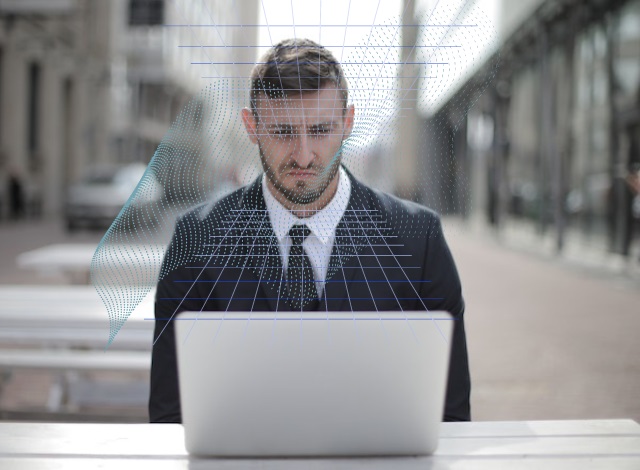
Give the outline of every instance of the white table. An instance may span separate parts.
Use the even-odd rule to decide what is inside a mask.
[[[76,283],[88,283],[89,279],[89,271],[92,258],[96,250],[96,245],[92,243],[64,243],[50,245],[23,253],[17,257],[16,262],[19,268],[23,269],[34,270],[45,276],[50,275],[62,274],[69,277],[70,280]]]
[[[97,245],[90,243],[60,243],[46,246],[20,254],[16,259],[16,263],[20,269],[34,270],[44,276],[64,274],[71,282],[78,284],[86,284],[90,282],[90,270],[93,257],[97,249]],[[164,253],[164,245],[153,244],[145,245],[126,244],[118,245],[111,244],[103,248],[101,259],[105,268],[123,272],[129,272],[136,271],[140,273],[153,273],[152,278],[157,276]],[[134,274],[131,279],[140,279]],[[121,266],[121,263],[126,263],[126,267]]]
[[[7,344],[77,347],[89,348],[102,350],[106,346],[109,335],[109,316],[106,308],[93,286],[6,286],[0,286],[0,343]],[[132,313],[116,337],[112,345],[112,349],[150,350],[153,338],[154,315],[153,308],[154,290],[152,290]]]
[[[182,426],[170,424],[72,424],[0,422],[0,467],[4,470],[117,468],[119,470],[132,468],[175,469],[239,469],[243,468],[306,469],[467,469],[516,470],[523,469],[640,470],[640,425],[630,420],[598,420],[594,421],[550,421],[506,422],[443,423],[438,451],[432,457],[396,457],[337,459],[189,459],[184,448]]]

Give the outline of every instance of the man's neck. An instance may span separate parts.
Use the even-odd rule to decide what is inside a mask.
[[[279,192],[268,178],[266,178],[267,187],[272,196],[284,207],[299,218],[305,218],[310,217],[327,206],[331,202],[337,191],[340,177],[340,171],[337,171],[336,174],[323,193],[316,201],[308,204],[296,204],[292,202]]]

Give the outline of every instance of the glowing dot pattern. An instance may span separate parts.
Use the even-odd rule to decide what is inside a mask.
[[[110,328],[107,346],[111,344],[132,312],[160,280],[173,270],[190,264],[228,269],[253,269],[257,277],[277,291],[283,286],[272,259],[279,254],[273,243],[269,221],[264,211],[239,212],[233,210],[241,194],[231,182],[230,175],[245,185],[263,174],[258,148],[249,142],[240,117],[241,109],[249,105],[249,78],[242,80],[220,79],[206,87],[185,106],[158,147],[136,189],[99,244],[91,264],[91,279],[108,311]],[[349,103],[356,107],[355,124],[351,135],[334,154],[352,174],[374,187],[386,190],[394,189],[394,151],[398,135],[397,118],[403,111],[417,106],[428,111],[441,108],[447,88],[465,83],[464,64],[480,65],[484,46],[495,43],[496,35],[490,23],[476,6],[460,7],[451,3],[421,17],[412,61],[419,65],[419,77],[408,87],[417,89],[413,94],[399,86],[400,38],[400,20],[392,20],[382,23],[396,27],[373,28],[363,33],[363,39],[343,63],[344,74],[349,78]],[[418,129],[419,154],[439,164],[414,168],[418,190],[410,196],[415,200],[427,200],[435,212],[445,208],[456,210],[469,202],[468,181],[461,181],[452,152],[453,133],[442,133],[443,121],[432,119]],[[354,200],[342,219],[351,231],[337,233],[334,243],[338,245],[340,254],[328,269],[326,279],[328,283],[346,259],[359,254],[363,246],[374,243],[389,243],[394,230],[400,228],[418,240],[433,235],[438,227],[424,225],[425,218],[404,217],[389,204],[384,220],[378,213],[358,210],[366,202]],[[470,82],[460,87],[447,103],[454,131],[496,73],[492,69],[484,82]],[[250,256],[233,256],[240,241],[250,244]],[[365,228],[374,224],[380,234],[375,241],[367,236]],[[473,27],[430,27],[430,25],[465,24]],[[167,252],[167,244],[173,233],[173,243]],[[257,207],[264,207],[264,202],[254,201]],[[374,291],[380,286],[371,284],[370,289]],[[351,192],[351,199],[362,196]]]

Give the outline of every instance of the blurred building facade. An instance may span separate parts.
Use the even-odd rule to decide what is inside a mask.
[[[59,216],[63,213],[66,190],[69,184],[80,177],[88,166],[103,163],[148,162],[173,121],[186,104],[206,85],[201,78],[207,73],[191,65],[193,48],[218,44],[233,44],[240,34],[244,42],[253,43],[256,39],[256,29],[183,27],[194,24],[255,24],[257,15],[257,0],[244,0],[231,9],[223,1],[207,0],[189,2],[162,0],[0,0],[0,221],[11,216],[17,193],[21,195],[22,212],[35,216]],[[249,73],[236,68],[232,72],[217,64],[217,74]],[[251,62],[253,58],[242,58],[246,53],[240,50],[238,62]],[[214,48],[212,62],[220,55]]]
[[[640,0],[530,0],[519,7],[513,2],[505,2],[505,34],[500,50],[476,72],[466,85],[484,83],[499,63],[497,75],[483,95],[470,97],[479,100],[460,124],[457,108],[449,102],[439,110],[437,118],[450,123],[444,130],[450,134],[459,181],[469,180],[472,204],[463,196],[462,184],[459,190],[459,210],[464,216],[482,221],[500,232],[516,225],[534,235],[534,240],[551,244],[559,252],[588,246],[602,252],[628,256],[635,236],[640,237],[638,201],[626,179],[640,168]]]

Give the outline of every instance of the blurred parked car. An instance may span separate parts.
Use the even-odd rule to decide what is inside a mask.
[[[66,205],[66,225],[68,230],[73,231],[82,226],[105,228],[110,226],[132,194],[145,172],[147,166],[143,164],[130,164],[122,166],[96,166],[91,168],[80,182],[71,186],[68,191]],[[143,191],[131,201],[131,209],[146,215],[151,211],[144,211],[149,205],[160,201],[163,196],[162,188],[154,176],[150,174]]]

